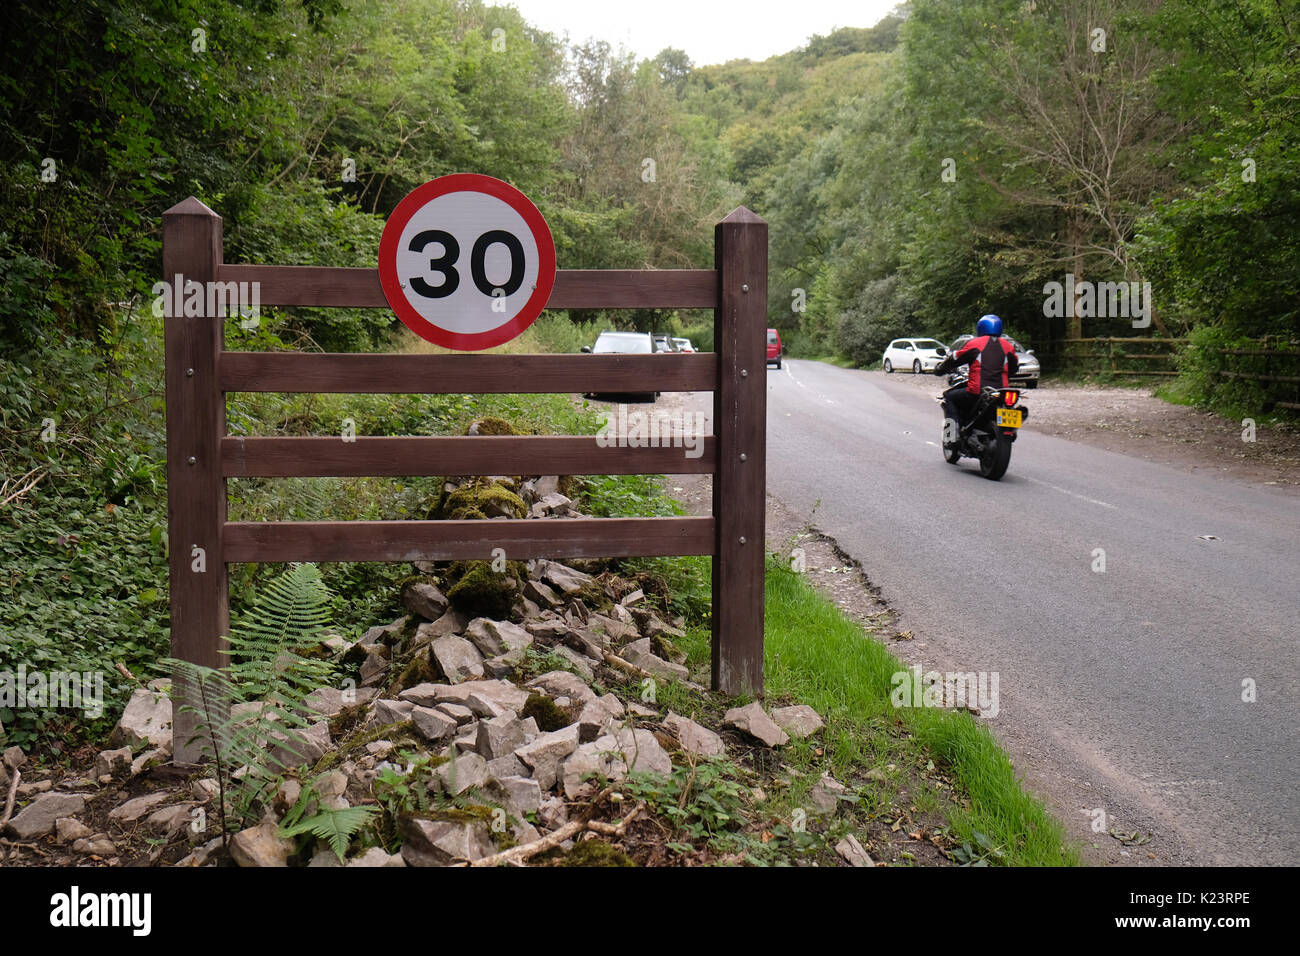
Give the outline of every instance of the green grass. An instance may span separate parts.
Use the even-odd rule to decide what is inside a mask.
[[[1063,826],[1049,815],[1039,801],[1022,791],[1009,759],[985,727],[969,714],[930,708],[894,708],[890,702],[891,676],[907,667],[821,595],[802,577],[774,564],[766,575],[766,692],[770,698],[789,696],[810,705],[827,719],[826,744],[835,760],[844,764],[871,763],[879,753],[881,728],[898,719],[935,764],[948,770],[957,786],[969,796],[970,807],[949,806],[953,834],[972,841],[977,831],[986,835],[1005,852],[1005,862],[1012,865],[1078,865],[1077,851],[1065,845]]]

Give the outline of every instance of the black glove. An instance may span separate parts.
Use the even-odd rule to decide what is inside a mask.
[[[955,365],[951,364],[949,359],[946,359],[938,364],[934,370],[935,376],[940,376],[945,374],[955,367]]]

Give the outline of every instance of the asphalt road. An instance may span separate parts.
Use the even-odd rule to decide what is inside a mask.
[[[768,369],[768,492],[831,537],[857,561],[919,640],[907,650],[940,670],[985,671],[1000,675],[1000,713],[989,722],[998,737],[1014,736],[1041,778],[1060,774],[1075,812],[1103,808],[1110,827],[1151,831],[1164,863],[1300,864],[1300,667],[1300,502],[1266,488],[1194,474],[1033,432],[1033,390],[1024,397],[1031,414],[1014,448],[1009,472],[999,483],[982,479],[972,460],[949,466],[940,453],[941,413],[932,400],[944,383],[923,392],[884,375],[789,359],[782,370]],[[1254,682],[1256,701],[1243,702],[1243,682]],[[1105,572],[1095,571],[1096,549],[1105,549]]]

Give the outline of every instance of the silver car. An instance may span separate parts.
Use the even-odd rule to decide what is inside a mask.
[[[600,333],[593,347],[584,345],[581,350],[585,353],[598,354],[623,353],[628,354],[655,354],[658,350],[652,336],[648,333],[607,331]],[[615,399],[654,402],[659,395],[658,391],[650,393],[587,393],[590,398],[609,400]]]

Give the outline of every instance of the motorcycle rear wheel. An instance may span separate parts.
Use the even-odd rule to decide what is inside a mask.
[[[980,456],[980,470],[983,477],[992,480],[1000,480],[1008,469],[1011,456],[1012,443],[995,431],[992,440]]]

